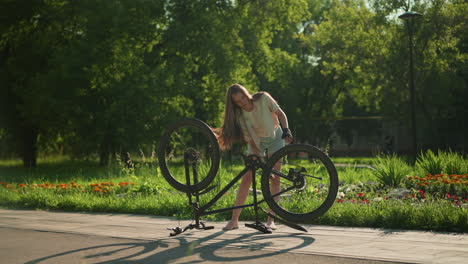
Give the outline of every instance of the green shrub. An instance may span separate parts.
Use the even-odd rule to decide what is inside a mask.
[[[448,152],[443,152],[439,154],[443,163],[444,169],[443,171],[448,175],[457,174],[459,175],[468,173],[468,161],[464,159],[465,158],[461,155],[455,152],[450,151]]]
[[[435,175],[444,173],[449,175],[454,174],[463,174],[468,173],[468,161],[464,159],[462,155],[455,152],[449,151],[448,152],[440,151],[436,154],[430,150],[427,150],[425,153],[421,152],[417,159],[415,166],[420,176],[430,174]]]
[[[411,170],[411,167],[403,160],[394,154],[390,156],[377,156],[377,163],[374,167],[373,173],[383,185],[387,186],[396,187],[400,186],[405,179]]]
[[[426,153],[421,152],[417,157],[415,167],[416,165],[417,170],[419,170],[420,174],[424,175],[429,174],[435,175],[436,174],[441,174],[444,168],[443,160],[440,155],[436,155],[435,153],[430,150],[427,150]]]

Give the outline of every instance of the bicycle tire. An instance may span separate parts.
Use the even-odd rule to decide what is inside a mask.
[[[273,154],[267,161],[262,173],[261,186],[264,199],[272,211],[282,218],[291,222],[307,224],[312,223],[314,219],[324,214],[334,204],[338,190],[338,175],[335,166],[327,155],[317,148],[311,145],[305,144],[292,144],[284,147]],[[277,173],[273,168],[280,160],[282,163],[280,170],[283,174],[280,178],[280,192],[285,192],[275,198],[270,190],[271,180],[271,175]],[[298,173],[303,167],[306,171],[302,173]],[[299,158],[298,153],[305,157]],[[301,167],[301,169],[293,169],[296,167]],[[286,192],[290,187],[292,189]],[[313,171],[314,175],[310,175]],[[291,179],[295,178],[295,182]]]
[[[218,172],[220,160],[220,151],[216,136],[207,124],[198,119],[192,118],[184,118],[170,125],[161,136],[158,148],[158,159],[161,172],[163,176],[172,187],[181,192],[192,193],[200,191],[209,186]],[[208,143],[211,150],[206,158],[210,161],[208,171],[205,175],[201,175],[203,179],[194,185],[193,181],[189,183],[180,181],[169,168],[168,163],[168,155],[167,151],[170,146],[171,136],[177,133],[177,131],[184,128],[196,129]]]

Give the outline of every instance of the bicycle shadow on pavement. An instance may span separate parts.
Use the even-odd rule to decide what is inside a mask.
[[[234,262],[272,258],[279,255],[303,248],[314,243],[315,239],[302,233],[298,234],[291,233],[275,234],[247,233],[249,234],[229,234],[228,238],[219,237],[227,232],[221,231],[202,238],[192,238],[190,233],[179,235],[179,237],[156,240],[157,241],[138,241],[126,243],[107,244],[77,249],[64,252],[48,256],[27,262],[26,264],[46,263],[63,259],[71,259],[75,260],[81,258],[87,263],[165,263],[180,261],[185,263],[214,262]]]

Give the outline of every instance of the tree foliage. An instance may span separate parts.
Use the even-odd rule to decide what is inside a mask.
[[[296,138],[316,144],[326,141],[333,130],[334,119],[344,115],[382,115],[405,120],[409,109],[407,80],[408,46],[405,24],[395,17],[404,10],[415,10],[425,15],[415,23],[415,57],[418,115],[431,132],[427,137],[436,138],[450,134],[447,124],[460,127],[466,111],[463,100],[467,94],[467,3],[459,0],[412,1],[316,0],[236,0],[171,0],[71,1],[65,0],[21,1],[1,0],[0,47],[0,131],[0,155],[21,155],[25,166],[34,166],[38,153],[62,151],[75,156],[99,155],[102,165],[108,161],[112,153],[151,149],[168,123],[185,116],[198,117],[213,126],[221,125],[226,89],[231,83],[242,83],[252,91],[264,90],[273,94],[288,115]]]

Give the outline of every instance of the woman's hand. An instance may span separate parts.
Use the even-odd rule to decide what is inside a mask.
[[[284,139],[288,144],[292,142],[293,141],[293,137],[290,129],[288,128],[283,128],[282,131],[283,129],[282,139]]]

